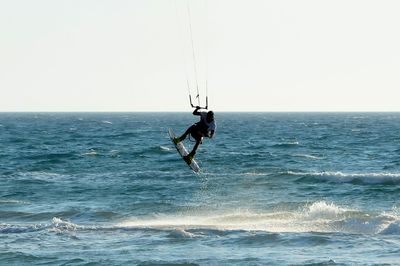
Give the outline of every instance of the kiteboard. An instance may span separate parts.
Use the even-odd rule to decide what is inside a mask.
[[[178,152],[191,169],[196,173],[197,173],[201,170],[200,169],[196,161],[193,158],[190,162],[184,159],[184,156],[186,156],[189,154],[186,148],[183,144],[182,142],[176,143],[175,144],[174,140],[176,137],[176,136],[171,128],[169,128],[168,131],[168,133],[172,141]]]

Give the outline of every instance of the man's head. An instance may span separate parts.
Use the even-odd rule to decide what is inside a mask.
[[[214,112],[213,111],[209,111],[207,114],[207,121],[210,122],[214,121]]]

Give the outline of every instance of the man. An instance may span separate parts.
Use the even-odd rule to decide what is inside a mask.
[[[184,160],[190,164],[194,157],[197,149],[202,142],[204,136],[205,137],[212,138],[215,132],[216,128],[216,124],[213,111],[205,112],[199,112],[200,108],[201,107],[197,106],[192,115],[200,116],[200,121],[194,124],[186,130],[186,132],[180,137],[173,139],[176,144],[184,140],[189,133],[196,141],[196,142],[191,152],[186,156],[184,156]]]

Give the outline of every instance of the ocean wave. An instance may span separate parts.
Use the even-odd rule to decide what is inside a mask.
[[[380,233],[386,235],[400,235],[400,220],[397,220],[387,225],[386,228],[382,229]]]
[[[11,178],[15,181],[23,181],[24,185],[31,184],[40,183],[38,184],[45,183],[52,183],[64,178],[71,178],[69,177],[71,176],[53,172],[39,171],[20,171],[16,172],[10,173],[4,176],[10,178]]]
[[[174,149],[171,148],[166,146],[158,145],[160,146],[147,147],[149,148],[144,149],[137,153],[143,156],[144,155],[148,155],[155,154],[153,155],[163,154],[168,151],[168,152]]]
[[[100,231],[133,230],[143,231],[154,230],[167,232],[170,238],[178,239],[199,238],[210,235],[223,236],[229,234],[237,234],[241,232],[264,232],[269,234],[282,233],[306,233],[310,232],[329,233],[368,234],[400,235],[400,217],[394,213],[385,213],[375,214],[347,208],[323,201],[305,204],[297,210],[289,210],[257,211],[243,210],[225,211],[221,213],[215,212],[205,212],[196,214],[190,213],[182,213],[175,215],[165,215],[159,214],[146,218],[134,218],[118,223],[107,226],[101,225],[81,225],[55,217],[47,224],[43,223],[27,225],[0,224],[0,234],[17,234],[34,232],[46,230],[50,232],[59,233],[81,231]]]
[[[4,200],[0,200],[0,205],[5,204],[13,204],[17,205],[22,204],[20,205],[24,204],[24,205],[26,204],[30,204],[30,202],[17,200],[8,199],[10,200],[5,199]]]
[[[42,223],[38,224],[26,225],[4,224],[0,224],[0,234],[12,234],[27,233],[39,231],[47,230],[50,232],[77,231],[76,230],[85,228],[84,226],[80,226],[76,224],[66,221],[65,221],[60,218],[54,217],[51,223],[49,224]]]
[[[120,133],[112,134],[102,136],[103,138],[112,139],[126,139],[133,138],[138,136],[137,133],[133,132],[124,132]]]
[[[200,237],[203,235],[201,234],[197,234],[194,232],[187,231],[183,229],[175,229],[177,230],[172,230],[169,235],[169,237],[174,238],[193,238]]]
[[[210,233],[210,230],[215,232],[234,231],[263,231],[272,233],[293,232],[299,233],[306,232],[339,233],[364,234],[399,234],[400,217],[393,214],[389,215],[384,213],[378,214],[373,214],[351,209],[322,201],[305,204],[297,210],[279,210],[258,212],[247,210],[226,211],[221,213],[212,212],[186,215],[182,214],[176,215],[155,215],[149,218],[138,218],[132,219],[119,223],[116,227],[135,229],[143,229],[172,230],[178,232],[180,237],[196,237],[202,232]],[[185,233],[190,232],[187,236]]]
[[[140,266],[159,265],[165,265],[184,266],[198,266],[203,264],[198,264],[184,260],[185,259],[182,259],[178,260],[171,261],[171,260],[166,261],[162,260],[148,260],[142,261],[136,265]]]
[[[360,182],[366,184],[400,184],[400,173],[389,173],[385,172],[377,173],[344,173],[339,171],[335,172],[329,172],[331,171],[323,172],[301,172],[287,171],[285,174],[296,176],[301,176],[316,177],[321,179],[321,180],[340,183],[345,183]]]
[[[261,172],[251,171],[253,172],[246,172],[239,175],[248,176],[267,176],[271,175],[271,173],[267,173]]]
[[[26,233],[38,231],[43,230],[43,226],[41,225],[29,225],[25,226],[21,225],[20,225],[0,224],[0,234],[13,234]]]
[[[327,203],[324,201],[320,201],[314,203],[309,206],[306,212],[307,216],[312,219],[334,219],[336,218],[347,211],[346,209],[339,207],[332,203]]]
[[[59,218],[55,217],[54,217],[52,221],[52,224],[47,228],[51,231],[61,232],[62,231],[75,231],[78,229],[82,229],[83,227],[78,225],[71,222],[65,221]]]
[[[37,160],[45,160],[53,162],[53,163],[57,161],[57,160],[74,159],[78,155],[73,152],[69,152],[61,153],[63,152],[58,153],[56,152],[52,152],[54,153],[37,154],[24,157],[24,159]]]

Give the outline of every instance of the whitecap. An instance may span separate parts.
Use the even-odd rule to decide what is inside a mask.
[[[390,182],[400,182],[400,173],[389,173],[385,172],[377,173],[345,173],[338,171],[340,172],[323,172],[318,175],[325,179],[327,179],[332,181],[343,182],[347,182],[360,181],[366,184],[380,184]]]
[[[321,160],[325,158],[317,156],[306,154],[293,154],[294,157],[301,157],[309,159],[317,160]]]
[[[26,201],[15,200],[9,199],[11,200],[0,200],[0,204],[30,204],[30,203]]]
[[[159,146],[159,148],[163,151],[170,151],[171,149],[171,148],[164,146]]]
[[[246,172],[241,175],[248,176],[266,176],[270,175],[269,173],[259,172]]]
[[[306,210],[306,216],[312,219],[334,219],[345,212],[346,210],[337,206],[333,203],[327,203],[324,201],[317,201],[319,202],[312,203]]]
[[[73,223],[66,221],[64,221],[60,218],[54,217],[52,220],[52,224],[49,228],[49,231],[54,231],[58,232],[63,231],[76,231],[79,227],[79,226]]]
[[[98,152],[94,150],[90,150],[90,151],[83,154],[83,155],[88,156],[96,156],[100,154]]]
[[[287,147],[296,146],[300,144],[298,141],[292,141],[290,142],[286,142],[278,143],[272,146],[279,147]]]
[[[386,172],[370,173],[345,173],[340,171],[332,172],[334,171],[312,172],[301,172],[287,171],[286,173],[290,175],[301,176],[312,176],[320,178],[320,179],[333,182],[344,183],[356,181],[360,181],[366,184],[380,184],[389,182],[400,183],[400,173],[390,173]]]

